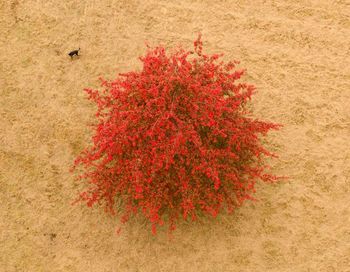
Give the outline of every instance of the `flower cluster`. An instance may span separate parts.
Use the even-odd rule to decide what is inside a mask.
[[[115,213],[117,200],[124,204],[118,210],[124,223],[134,214],[141,213],[151,222],[153,234],[159,226],[168,223],[171,230],[175,229],[176,221],[182,218],[196,220],[199,213],[206,213],[215,217],[224,207],[230,212],[242,204],[244,200],[253,198],[254,187],[256,180],[275,181],[276,177],[265,172],[267,167],[263,162],[263,155],[274,156],[261,145],[260,136],[265,136],[270,129],[277,129],[279,125],[254,119],[250,115],[245,106],[255,90],[254,86],[238,82],[245,71],[236,69],[237,61],[227,62],[219,61],[221,54],[207,55],[202,52],[202,43],[200,35],[194,43],[194,51],[179,49],[169,55],[163,47],[149,48],[146,55],[140,58],[143,64],[141,71],[134,71],[122,74],[113,82],[102,80],[103,91],[85,90],[98,107],[96,115],[98,119],[91,147],[84,150],[75,162],[75,167],[80,166],[82,172],[79,177],[87,182],[87,188],[79,197],[90,206],[96,203],[103,204],[108,212]]]

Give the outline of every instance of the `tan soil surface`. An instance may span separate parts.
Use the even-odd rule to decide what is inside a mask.
[[[97,0],[85,1],[1,0],[0,5],[0,240],[0,271],[277,271],[350,271],[350,42],[350,6],[348,1],[305,0],[299,1],[184,1],[131,1]],[[137,57],[145,51],[144,40],[154,45],[162,43],[169,47],[180,44],[189,49],[200,30],[203,34],[205,49],[210,53],[225,52],[225,59],[237,59],[249,70],[246,80],[256,85],[259,92],[252,101],[255,116],[286,125],[281,131],[272,133],[268,139],[269,147],[280,154],[280,161],[272,161],[274,173],[291,177],[288,181],[273,185],[259,184],[256,196],[260,202],[247,203],[232,216],[221,216],[216,220],[206,219],[204,224],[181,223],[174,235],[174,240],[169,243],[165,230],[155,237],[141,219],[134,220],[124,228],[120,236],[114,234],[119,219],[106,216],[100,209],[69,205],[79,188],[68,171],[75,156],[89,143],[91,135],[87,124],[93,120],[94,106],[87,101],[83,88],[98,86],[98,77],[114,78],[117,73],[140,67]],[[81,57],[72,61],[66,53],[81,46]]]

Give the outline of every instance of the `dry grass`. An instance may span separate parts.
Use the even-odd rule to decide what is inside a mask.
[[[350,6],[344,1],[196,1],[115,1],[111,0],[75,1],[10,0],[0,2],[0,196],[2,205],[0,209],[0,271],[279,271],[350,271],[350,189],[350,148],[350,83],[349,68]],[[100,74],[110,79],[117,73],[140,67],[136,57],[144,52],[144,41],[148,40],[151,44],[163,43],[167,46],[183,45],[190,48],[198,31],[202,31],[206,47],[211,52],[226,52],[226,59],[239,59],[248,70],[247,80],[255,84],[260,92],[253,102],[255,114],[261,118],[285,124],[285,128],[269,137],[271,148],[281,154],[280,162],[275,160],[273,169],[276,174],[289,175],[290,181],[272,186],[259,185],[257,196],[261,201],[254,204],[248,203],[232,216],[225,216],[206,224],[182,224],[175,234],[174,241],[169,243],[164,232],[153,238],[140,219],[134,220],[119,237],[113,234],[119,220],[107,217],[97,209],[93,210],[78,206],[69,206],[79,187],[68,172],[75,156],[89,141],[90,133],[86,124],[92,120],[93,106],[86,101],[82,88],[97,86]],[[67,52],[82,47],[81,58],[71,61]]]

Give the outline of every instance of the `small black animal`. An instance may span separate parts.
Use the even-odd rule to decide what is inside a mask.
[[[69,53],[68,55],[69,55],[72,59],[74,55],[79,56],[78,51],[79,53],[80,47],[78,50],[74,50]]]

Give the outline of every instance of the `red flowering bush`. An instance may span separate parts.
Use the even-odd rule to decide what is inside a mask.
[[[245,71],[235,69],[237,62],[218,62],[220,55],[206,55],[202,53],[202,43],[200,37],[194,43],[194,52],[180,49],[168,55],[163,47],[148,50],[147,54],[139,59],[144,63],[141,71],[122,74],[112,82],[102,81],[103,91],[85,89],[91,99],[99,106],[96,114],[98,118],[92,147],[85,150],[75,161],[75,166],[83,165],[80,177],[88,183],[88,189],[79,196],[89,207],[96,203],[105,205],[107,211],[115,214],[117,198],[124,204],[119,208],[122,213],[122,221],[126,222],[131,215],[141,212],[151,222],[153,234],[158,226],[167,222],[172,230],[180,217],[196,219],[198,214],[203,212],[215,216],[224,208],[230,211],[252,197],[256,180],[273,181],[277,178],[264,172],[267,166],[263,163],[261,155],[274,156],[261,145],[259,136],[264,135],[271,129],[277,129],[279,125],[253,119],[244,107],[254,92],[254,86],[244,83],[237,83]]]

